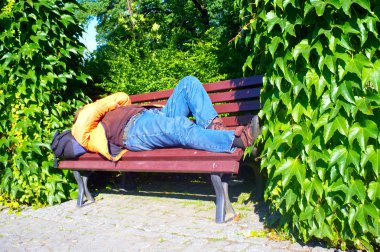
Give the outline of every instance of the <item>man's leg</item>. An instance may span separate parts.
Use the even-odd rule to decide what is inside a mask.
[[[191,115],[195,117],[196,124],[206,129],[210,124],[218,115],[214,108],[210,99],[207,93],[201,83],[197,78],[191,76],[187,76],[180,80],[176,87],[175,87],[172,95],[171,95],[162,111],[167,117],[183,116],[187,117]]]
[[[234,131],[223,131],[206,129],[194,123],[185,116],[168,117],[163,113],[157,110],[146,110],[134,123],[129,130],[127,139],[124,143],[124,146],[128,149],[133,151],[150,150],[169,147],[180,147],[191,148],[216,152],[232,152],[235,148],[232,147],[234,137]]]

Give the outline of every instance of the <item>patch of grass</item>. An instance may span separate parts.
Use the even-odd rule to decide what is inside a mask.
[[[275,230],[276,229],[264,229],[266,230],[261,230],[255,231],[257,230],[252,230],[247,233],[243,234],[248,238],[254,237],[259,238],[267,238],[270,240],[282,241],[286,240],[290,240],[290,237],[283,233]]]
[[[213,237],[207,238],[207,240],[212,242],[219,241],[226,241],[227,239],[228,238],[224,236],[222,237]]]

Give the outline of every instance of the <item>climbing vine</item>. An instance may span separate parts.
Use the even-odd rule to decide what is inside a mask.
[[[261,139],[264,145],[261,165],[268,173],[265,197],[271,204],[272,210],[281,213],[277,220],[278,226],[296,238],[308,241],[314,238],[322,239],[343,249],[350,247],[363,248],[372,250],[380,244],[380,130],[380,97],[379,93],[380,77],[380,7],[377,1],[363,0],[338,0],[318,1],[314,0],[300,1],[295,0],[279,1],[255,0],[257,1],[235,1],[242,10],[241,15],[243,27],[237,38],[252,50],[247,59],[244,68],[250,68],[265,74],[264,87],[261,98],[264,105],[260,113],[263,124],[263,133]]]
[[[70,124],[76,107],[80,106],[85,99],[80,88],[86,82],[87,76],[80,71],[84,47],[79,42],[79,37],[82,31],[75,19],[73,14],[78,5],[75,0],[56,1],[39,0],[35,1],[27,0],[8,0],[0,2],[0,143],[0,204],[5,204],[15,209],[21,204],[37,205],[52,204],[68,197],[75,187],[65,172],[53,168],[53,159],[50,149],[50,143],[53,132],[57,129],[64,129]]]

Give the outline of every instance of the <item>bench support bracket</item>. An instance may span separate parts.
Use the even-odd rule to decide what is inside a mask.
[[[236,214],[233,208],[229,198],[228,191],[228,183],[226,182],[222,182],[222,178],[223,174],[221,173],[214,173],[212,174],[211,175],[211,179],[216,195],[216,220],[215,218],[216,223],[224,223],[225,221],[226,211],[232,213],[234,218]]]
[[[88,201],[93,202],[95,201],[90,192],[87,185],[88,183],[88,181],[89,173],[84,173],[83,175],[78,171],[73,171],[76,182],[77,180],[78,186],[78,192],[77,207],[82,207],[84,202],[84,195],[85,195]]]

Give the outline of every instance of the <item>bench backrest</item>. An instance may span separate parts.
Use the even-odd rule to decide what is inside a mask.
[[[255,76],[251,77],[228,80],[204,84],[204,88],[208,93],[218,114],[222,116],[224,124],[228,127],[235,127],[239,125],[243,125],[248,123],[261,107],[260,100],[260,90],[262,86],[262,76]],[[132,95],[130,96],[133,104],[165,104],[167,99],[172,94],[173,90],[168,90]]]

